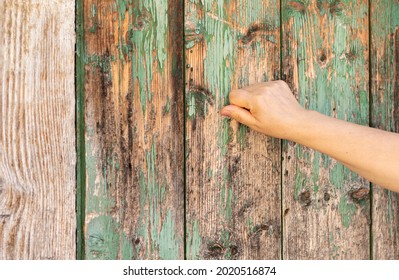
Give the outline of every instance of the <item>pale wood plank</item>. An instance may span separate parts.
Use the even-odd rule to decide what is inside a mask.
[[[372,105],[371,110],[372,122],[372,126],[393,132],[399,132],[399,2],[390,0],[378,0],[376,1],[371,1],[371,47]],[[373,191],[372,214],[373,218],[372,223],[373,259],[399,259],[399,199],[398,194],[384,190],[377,186],[374,186]]]
[[[74,73],[74,1],[1,0],[0,5],[0,167],[0,259],[75,259],[75,242],[76,219],[75,212],[75,108]]]
[[[368,63],[369,47],[368,18],[368,1],[364,0],[329,1],[325,0],[295,1],[283,0],[283,32],[283,70],[290,85],[301,104],[310,109],[345,120],[365,125],[369,122],[369,91],[368,82],[369,78]],[[326,156],[291,142],[284,141],[283,148],[283,235],[284,259],[368,259],[370,255],[370,246],[369,183]]]
[[[219,114],[219,109],[228,102],[227,96],[230,90],[258,82],[272,80],[278,77],[280,69],[280,38],[279,1],[243,1],[239,0],[225,1],[186,1],[185,2],[186,68],[186,119],[187,237],[187,259],[279,259],[281,238],[280,225],[280,141],[252,131],[234,121],[223,119]]]

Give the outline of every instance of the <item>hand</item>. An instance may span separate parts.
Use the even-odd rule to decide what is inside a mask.
[[[302,107],[298,103],[287,84],[283,81],[274,81],[255,84],[244,88],[232,91],[229,95],[230,105],[224,107],[220,110],[221,115],[232,118],[241,123],[250,127],[250,128],[270,136],[278,138],[289,139],[293,136],[292,133],[296,125],[303,117],[307,111]]]

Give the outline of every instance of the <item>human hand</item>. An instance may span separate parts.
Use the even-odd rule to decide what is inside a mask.
[[[281,81],[275,81],[259,83],[239,89],[230,92],[229,97],[230,104],[222,108],[220,112],[223,116],[229,117],[257,131],[276,138],[289,139],[293,136],[293,130],[307,112],[304,108],[300,106],[286,83]]]

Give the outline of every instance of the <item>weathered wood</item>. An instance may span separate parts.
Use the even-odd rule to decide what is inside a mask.
[[[372,126],[382,129],[394,132],[399,132],[399,2],[390,0],[379,0],[377,1],[371,1],[371,73],[372,105],[371,110]],[[373,188],[372,217],[373,259],[399,259],[399,199],[398,194],[384,190],[376,186]]]
[[[281,239],[280,187],[280,141],[249,130],[236,122],[224,119],[219,114],[219,109],[228,102],[227,96],[230,90],[258,82],[278,78],[280,67],[280,36],[279,1],[237,1],[193,1],[185,0],[186,93],[186,167],[187,189],[186,197],[187,227],[187,259],[279,259]]]
[[[55,2],[32,0],[1,0],[0,5],[0,163],[0,259],[75,259],[75,239],[76,220],[75,210],[75,101],[74,78],[74,2],[61,0]]]
[[[91,259],[174,259],[183,258],[184,252],[184,110],[184,79],[182,75],[183,52],[182,5],[181,1],[159,1],[147,0],[105,1],[84,0],[86,59],[85,83],[86,151],[87,190],[86,197],[86,258]]]
[[[354,0],[336,1],[324,0],[294,1],[284,0],[282,6],[283,29],[282,34],[283,70],[290,85],[301,104],[308,108],[338,118],[365,125],[369,122],[368,58],[369,54],[368,11],[368,0]],[[370,258],[369,195],[369,183],[327,156],[291,142],[284,141],[283,146],[283,245],[283,259],[366,259]]]

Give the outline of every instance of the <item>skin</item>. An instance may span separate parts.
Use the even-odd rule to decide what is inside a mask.
[[[337,160],[355,172],[372,182],[392,191],[399,192],[399,134],[354,124],[323,115],[315,111],[307,110],[300,106],[285,81],[273,81],[256,84],[233,91],[229,94],[230,104],[221,109],[221,115],[231,118],[257,131],[273,137],[290,140],[319,151],[328,155]]]

